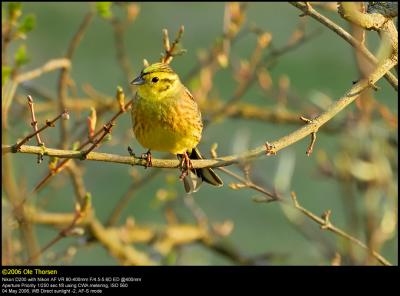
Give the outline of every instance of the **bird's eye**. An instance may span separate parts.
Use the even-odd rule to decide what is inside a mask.
[[[159,81],[159,78],[157,77],[153,77],[152,80],[153,83],[155,83]]]

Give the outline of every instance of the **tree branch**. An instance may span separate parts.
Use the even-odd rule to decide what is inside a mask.
[[[294,207],[300,211],[305,215],[314,221],[321,225],[321,229],[324,229],[332,232],[351,241],[369,252],[381,263],[387,266],[393,265],[384,258],[384,257],[374,250],[369,249],[364,243],[340,229],[335,226],[331,223],[329,218],[331,213],[329,210],[323,214],[323,217],[320,217],[311,212],[300,205],[294,192],[292,192],[291,195]]]
[[[271,150],[269,154],[273,154],[315,132],[323,125],[331,119],[361,95],[362,91],[373,85],[388,71],[397,64],[397,56],[387,60],[366,79],[361,80],[357,83],[341,98],[330,106],[328,110],[316,117],[312,122],[281,138],[270,143]],[[265,146],[263,145],[238,155],[231,155],[214,159],[192,160],[193,168],[216,167],[226,166],[247,159],[255,158],[265,154]],[[86,155],[86,160],[91,160],[117,163],[135,165],[146,166],[146,159],[129,156],[124,156],[102,153],[92,152]],[[83,159],[84,151],[61,150],[48,148],[43,149],[38,147],[22,145],[18,152],[34,154],[42,153],[48,156],[56,156],[60,158],[68,158]],[[152,159],[153,167],[164,168],[178,168],[180,164],[179,160]],[[11,145],[2,145],[2,153],[14,152]]]
[[[41,132],[49,127],[54,127],[54,123],[61,118],[68,118],[68,113],[65,111],[64,111],[55,118],[53,120],[49,121],[47,120],[45,125],[39,129],[36,127],[35,131],[27,136],[16,144],[13,148],[14,150],[18,151],[22,145],[23,145],[33,137],[39,135],[40,133]],[[42,146],[40,147],[36,147],[42,149],[45,148]],[[42,144],[43,146],[43,142],[38,144]]]
[[[341,27],[333,22],[329,19],[319,13],[310,6],[308,6],[300,2],[288,2],[292,5],[296,7],[302,11],[307,15],[313,18],[337,34],[357,50],[363,55],[371,62],[375,65],[377,65],[378,61],[376,57],[364,46],[350,34]],[[385,73],[385,78],[393,87],[397,92],[398,88],[398,79],[391,72]]]
[[[59,59],[54,59],[47,62],[42,66],[36,69],[32,70],[28,72],[22,73],[16,76],[15,80],[18,84],[23,82],[32,80],[39,77],[43,74],[56,70],[60,68],[66,69],[71,67],[71,63],[69,59],[65,58],[61,58]]]

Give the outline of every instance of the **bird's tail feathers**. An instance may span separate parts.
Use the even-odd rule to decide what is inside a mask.
[[[187,176],[185,176],[183,180],[186,193],[197,192],[202,182],[203,181],[217,187],[223,186],[223,182],[220,178],[214,171],[213,169],[209,168],[200,168],[191,170]],[[189,154],[189,158],[194,160],[198,159],[202,159],[202,156],[197,148],[193,148],[191,153]]]
[[[200,186],[202,183],[203,179],[196,174],[192,171],[190,171],[188,175],[183,178],[184,187],[186,192],[187,193],[191,193],[196,192],[199,190]]]

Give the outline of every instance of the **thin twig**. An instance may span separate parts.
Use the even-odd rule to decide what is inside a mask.
[[[359,240],[342,230],[333,225],[330,220],[331,211],[329,210],[324,213],[321,218],[311,212],[300,205],[294,192],[292,192],[291,195],[293,203],[294,204],[290,204],[307,216],[316,222],[321,225],[321,229],[325,229],[345,238],[354,243],[360,246],[366,250],[374,256],[378,261],[384,265],[392,265],[382,255],[375,251],[370,249],[363,243]],[[259,192],[264,193],[268,197],[262,202],[267,202],[271,201],[271,194],[262,187],[255,184],[251,183],[254,186],[245,186],[251,188]],[[242,177],[230,171],[225,168],[219,168],[219,169],[245,184],[246,180]],[[274,194],[273,199],[287,204],[287,200],[283,198],[277,194]],[[258,199],[254,201],[259,201]]]
[[[184,27],[185,26],[181,25],[176,37],[171,46],[170,45],[169,37],[167,29],[163,29],[163,43],[165,51],[165,55],[162,57],[161,62],[168,64],[169,64],[176,55],[182,54],[186,50],[181,50],[178,52],[174,52],[176,51],[176,47],[179,43],[183,35],[184,31]]]
[[[357,50],[359,50],[369,61],[373,63],[373,65],[377,65],[378,61],[376,57],[364,46],[350,34],[341,27],[326,17],[317,12],[316,10],[311,7],[308,7],[304,4],[300,2],[288,2],[292,5],[296,7],[304,12],[309,16],[313,18],[337,34]],[[398,88],[398,79],[390,72],[385,73],[385,78],[393,87],[397,92]]]
[[[76,203],[74,216],[70,224],[65,228],[59,231],[56,237],[51,240],[36,254],[29,259],[28,258],[27,264],[30,264],[34,260],[39,257],[47,250],[52,246],[65,237],[71,235],[82,235],[80,229],[74,229],[79,220],[81,220],[86,217],[92,217],[91,204],[91,199],[90,195],[85,192],[77,192],[78,196],[78,202]],[[72,171],[77,168],[72,167]],[[79,174],[78,178],[82,179]]]
[[[26,81],[30,81],[41,76],[42,75],[48,72],[50,72],[56,70],[60,68],[66,69],[71,67],[71,63],[69,59],[65,58],[62,58],[58,59],[54,59],[47,62],[42,66],[36,69],[32,70],[31,71],[19,74],[14,78],[17,83],[21,83]]]
[[[55,122],[61,118],[68,118],[68,113],[65,111],[64,111],[52,120],[50,121],[46,120],[46,124],[42,127],[39,129],[35,130],[35,131],[24,138],[19,142],[13,146],[12,147],[13,150],[18,151],[22,145],[23,145],[33,137],[37,135],[41,132],[49,127],[54,127]],[[44,149],[42,148],[44,147],[40,148],[38,149]]]
[[[90,125],[89,134],[89,138],[92,142],[93,143],[83,154],[83,158],[86,158],[86,155],[96,148],[102,141],[106,136],[106,135],[111,133],[111,130],[115,123],[113,120],[111,121],[107,124],[103,126],[103,133],[99,138],[95,140],[93,135],[94,133],[94,128],[96,120],[95,111],[93,111],[91,116],[89,119]],[[125,113],[127,109],[126,110],[125,103],[125,96],[121,87],[117,87],[117,89],[116,98],[120,108],[119,112],[121,113]]]
[[[85,159],[88,153],[89,153],[95,149],[103,140],[107,134],[110,134],[112,129],[113,125],[111,122],[109,125],[104,125],[103,127],[103,131],[104,131],[102,135],[97,139],[93,142],[92,146],[91,146],[86,150],[82,153],[82,158]]]
[[[240,83],[238,89],[234,93],[230,99],[219,109],[209,116],[213,119],[226,113],[232,112],[230,109],[236,104],[250,87],[257,81],[256,77],[258,70],[262,67],[267,67],[274,64],[279,57],[297,48],[301,45],[315,37],[320,34],[320,31],[313,31],[315,32],[303,36],[294,42],[290,42],[286,45],[279,49],[273,50],[268,54],[260,61],[255,65],[254,69],[251,73],[246,81]]]
[[[229,170],[225,168],[220,167],[218,169],[240,181],[243,185],[244,187],[242,188],[250,188],[262,193],[267,196],[267,200],[270,201],[275,201],[280,199],[280,198],[276,193],[272,193],[265,189],[255,184],[251,181],[244,178]]]
[[[370,253],[382,264],[387,266],[391,266],[392,264],[380,254],[374,250],[369,249],[366,245],[359,240],[342,230],[338,228],[332,224],[329,218],[331,213],[332,212],[328,211],[324,214],[322,218],[314,214],[300,205],[294,192],[292,192],[291,195],[294,207],[300,211],[305,215],[314,221],[321,225],[321,229],[328,230],[340,236],[345,238],[358,245]]]
[[[316,142],[317,134],[316,132],[312,132],[311,135],[311,141],[306,151],[306,155],[309,156],[310,156],[313,150],[315,142]]]
[[[310,156],[312,152],[316,141],[317,136],[317,131],[315,131],[311,133],[311,141],[306,151],[306,155],[309,156]],[[300,119],[304,122],[310,124],[312,124],[312,120],[309,119],[303,116],[301,116]]]
[[[37,142],[39,146],[43,145],[43,143],[38,132],[38,127],[36,118],[34,109],[34,105],[33,101],[32,96],[28,95],[27,97],[28,101],[28,105],[30,110],[32,120],[31,124],[33,128],[34,132],[36,132],[36,136]]]
[[[52,170],[36,185],[32,191],[32,193],[34,193],[38,191],[43,185],[47,183],[50,178],[54,176],[62,170],[67,163],[68,163],[69,159],[65,159],[64,161],[60,162],[57,166],[57,167]],[[114,124],[117,118],[123,114],[125,112],[120,109],[105,125],[110,125],[111,123]],[[82,143],[77,149],[78,151],[82,149],[88,145],[92,143],[92,139],[88,139]],[[124,109],[125,111],[129,109],[134,100],[130,100],[129,102],[125,104],[125,108]],[[101,128],[93,135],[93,139],[100,135],[103,131],[103,128]]]
[[[241,28],[245,22],[243,21],[248,4],[243,2],[239,4],[237,3],[229,2],[225,4],[223,31],[215,40],[216,40],[213,46],[207,51],[208,53],[204,60],[198,62],[188,73],[184,78],[183,81],[185,84],[191,80],[201,69],[205,69],[211,66],[217,65],[218,58],[223,55],[229,58],[229,52],[231,48],[238,40],[240,36],[244,36],[251,32],[248,30],[241,30]],[[236,29],[231,30],[232,24]],[[236,11],[235,7],[238,8]],[[235,11],[233,14],[233,9]]]
[[[38,131],[38,127],[34,109],[34,106],[32,97],[29,94],[27,97],[28,101],[28,105],[30,110],[32,120],[31,124],[33,128],[34,132],[36,132],[36,137],[38,145],[38,146],[42,146],[44,145],[40,137],[40,135]],[[37,164],[41,163],[43,159],[43,155],[38,155]]]
[[[40,249],[40,251],[31,257],[27,260],[26,265],[28,265],[38,258],[47,250],[54,245],[59,241],[65,237],[69,235],[70,231],[75,227],[78,220],[81,216],[78,212],[77,212],[74,217],[69,226],[62,230],[57,234],[57,236],[47,243],[44,247]]]
[[[321,218],[311,212],[300,205],[294,192],[292,192],[291,195],[293,203],[288,205],[293,206],[307,216],[316,222],[321,225],[321,229],[325,229],[345,238],[354,243],[360,246],[364,249],[373,255],[378,261],[384,265],[392,265],[384,257],[377,252],[369,248],[363,243],[359,240],[342,230],[333,225],[330,220],[331,211],[329,210],[324,213]],[[264,200],[254,200],[259,201],[267,202],[272,201],[270,193],[262,187],[251,182],[252,186],[245,186],[251,188],[266,195],[268,197]],[[247,185],[245,182],[249,182],[246,179],[230,171],[225,168],[220,168],[218,169],[224,172],[243,183]],[[273,200],[279,201],[288,204],[287,200],[283,198],[278,194],[273,194]]]
[[[90,230],[92,234],[96,239],[99,242],[115,257],[121,261],[125,265],[156,265],[155,261],[142,251],[136,250],[132,244],[127,244],[123,243],[120,239],[115,239],[115,235],[110,235],[112,232],[112,230],[105,228],[98,220],[93,218],[89,224]]]
[[[82,206],[86,201],[86,198],[89,193],[87,191],[85,187],[81,169],[78,166],[74,161],[70,161],[67,167],[68,174],[69,173],[70,174],[73,186],[75,192],[76,198],[77,203]]]

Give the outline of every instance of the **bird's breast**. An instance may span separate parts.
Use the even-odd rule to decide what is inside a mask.
[[[183,153],[187,150],[195,147],[199,142],[201,137],[202,127],[201,116],[196,104],[194,101],[166,98],[161,101],[150,100],[137,97],[133,105],[132,109],[133,131],[140,144],[146,148],[159,151],[165,151],[177,154]]]

